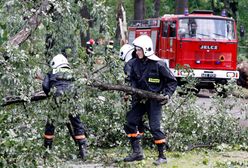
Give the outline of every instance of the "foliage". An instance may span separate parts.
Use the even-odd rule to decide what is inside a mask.
[[[238,123],[236,119],[229,113],[230,111],[238,100],[238,98],[232,97],[232,99],[237,99],[231,103],[227,101],[224,101],[223,97],[219,96],[216,92],[216,95],[212,97],[212,107],[207,109],[197,106],[196,101],[196,96],[191,92],[187,92],[189,93],[180,97],[176,97],[173,102],[165,107],[165,115],[163,119],[164,128],[168,135],[169,142],[172,146],[172,150],[188,150],[195,147],[200,146],[205,146],[212,147],[223,142],[234,145],[247,141],[247,130],[241,128]],[[230,93],[234,86],[231,82],[229,85],[225,86],[226,92]],[[192,87],[186,86],[186,88],[194,88]]]
[[[89,6],[94,19],[95,27],[91,29],[94,39],[101,35],[98,30],[100,25],[104,26],[106,31],[103,36],[109,38],[113,36],[115,21],[115,1],[85,1],[63,0],[59,1],[49,0],[53,7],[51,11],[40,17],[41,22],[39,26],[23,44],[17,47],[7,45],[7,40],[21,30],[29,18],[39,7],[41,0],[32,1],[21,1],[13,0],[0,3],[1,12],[0,33],[0,76],[1,80],[0,95],[1,100],[6,96],[19,95],[26,100],[30,100],[31,95],[36,91],[41,90],[41,81],[34,78],[36,71],[46,72],[50,70],[48,64],[52,56],[58,53],[66,46],[70,46],[72,50],[68,56],[74,70],[77,81],[76,85],[79,97],[73,104],[78,104],[77,113],[81,114],[81,118],[87,129],[91,160],[105,152],[94,150],[98,147],[108,148],[119,146],[126,146],[127,140],[123,131],[123,125],[125,121],[125,114],[130,105],[122,100],[122,93],[99,91],[88,86],[92,80],[99,80],[111,84],[123,84],[124,75],[122,71],[123,63],[116,59],[116,53],[111,55],[104,53],[100,56],[96,55],[89,59],[95,60],[100,59],[109,65],[98,73],[92,73],[104,65],[95,65],[90,70],[90,64],[86,61],[88,57],[81,46],[80,31],[87,31],[87,20],[81,18],[79,14],[80,7],[85,3]],[[77,160],[77,148],[72,140],[68,135],[64,122],[68,113],[76,111],[64,111],[59,115],[53,108],[53,101],[48,99],[43,101],[23,103],[0,108],[0,167],[37,167],[41,165],[57,167],[66,159]],[[175,93],[171,103],[164,107],[163,126],[168,135],[171,150],[187,150],[189,145],[200,144],[219,144],[223,142],[233,145],[239,146],[239,149],[247,150],[247,131],[245,132],[237,125],[237,121],[231,118],[227,113],[229,106],[225,105],[223,99],[217,96],[212,98],[217,112],[213,114],[203,114],[209,109],[202,109],[194,104],[197,98],[191,92],[181,97]],[[53,150],[46,150],[43,146],[43,139],[44,127],[48,114],[60,118],[56,125],[56,136]],[[173,13],[173,1],[161,0],[161,14],[168,13]],[[51,34],[56,42],[46,55],[46,34]],[[132,17],[133,1],[129,0],[123,2],[127,10],[127,17],[129,21]],[[149,132],[145,144],[153,147]],[[183,90],[194,89],[194,82],[190,79],[191,83]],[[196,1],[199,8],[205,6],[205,2]],[[148,7],[147,17],[152,16],[152,8]],[[151,6],[153,1],[147,1],[147,6]],[[245,19],[240,18],[243,22]]]

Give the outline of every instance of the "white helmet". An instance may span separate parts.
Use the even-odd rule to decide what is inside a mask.
[[[132,54],[134,50],[134,46],[133,46],[129,44],[126,44],[122,46],[120,50],[119,55],[120,59],[126,62],[128,62],[131,58],[132,60],[133,55],[132,57]]]
[[[133,45],[136,47],[139,47],[143,49],[144,55],[149,59],[157,61],[158,61],[162,60],[154,54],[153,43],[151,38],[147,35],[142,35],[138,37],[133,41]]]
[[[67,58],[63,55],[61,54],[59,54],[54,57],[53,58],[50,63],[50,66],[54,69],[61,67],[66,67],[70,68]]]

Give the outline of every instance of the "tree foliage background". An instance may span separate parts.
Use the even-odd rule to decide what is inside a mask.
[[[113,0],[46,0],[49,5],[37,15],[38,24],[34,29],[30,25],[30,18],[36,14],[45,0],[25,1],[27,0],[11,0],[7,1],[0,1],[0,71],[0,99],[3,100],[14,95],[18,95],[27,102],[0,107],[0,167],[18,167],[35,166],[43,164],[42,156],[50,152],[47,164],[57,165],[64,159],[75,159],[77,154],[75,145],[64,127],[65,118],[58,118],[56,133],[55,146],[53,151],[48,151],[43,148],[43,134],[45,122],[48,114],[57,115],[54,110],[50,99],[30,103],[30,98],[34,92],[41,90],[41,81],[35,79],[35,73],[45,73],[49,71],[49,62],[54,55],[64,50],[68,56],[69,62],[71,62],[77,79],[77,87],[80,96],[77,101],[82,120],[87,127],[89,144],[92,148],[101,147],[112,147],[126,144],[127,142],[122,128],[125,120],[125,114],[130,104],[123,102],[122,93],[112,92],[103,92],[89,87],[89,79],[96,79],[109,84],[123,84],[124,75],[122,71],[123,63],[118,60],[116,54],[108,56],[110,64],[104,71],[93,74],[87,61],[87,57],[83,46],[89,37],[96,39],[103,36],[106,40],[115,38],[117,5],[117,1]],[[170,142],[173,146],[172,150],[185,150],[189,144],[202,143],[212,144],[224,142],[234,144],[243,143],[247,150],[247,133],[241,129],[233,119],[222,110],[218,110],[218,116],[202,116],[203,111],[193,106],[182,98],[178,98],[176,94],[172,104],[165,107],[166,115],[163,119],[163,125],[170,138]],[[236,18],[238,25],[248,26],[247,2],[243,0],[239,0]],[[175,0],[160,0],[160,16],[166,13],[175,13]],[[26,40],[19,45],[10,45],[11,38],[24,29],[31,32]],[[212,9],[211,3],[207,0],[195,0],[189,2],[189,9]],[[132,20],[134,16],[134,1],[126,0],[122,2],[127,14],[127,20]],[[153,0],[145,0],[145,18],[155,16]],[[230,3],[235,1],[213,1],[214,5],[220,11]],[[90,17],[83,17],[82,9],[87,9]],[[119,46],[118,39],[114,39],[117,54]],[[195,101],[194,95],[189,95],[189,101]],[[146,143],[151,145],[151,137],[147,137]],[[99,57],[106,57],[105,52],[101,52]],[[242,41],[242,45],[247,45],[246,38]],[[220,109],[224,109],[225,105],[219,103]],[[69,111],[64,111],[63,116],[67,115]],[[93,152],[91,158],[98,154]],[[181,109],[182,104],[188,104]]]

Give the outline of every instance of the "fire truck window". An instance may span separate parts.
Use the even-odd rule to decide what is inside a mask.
[[[188,38],[189,37],[188,28],[188,19],[180,19],[179,22],[179,26],[178,33],[180,36],[180,37],[184,38]]]
[[[202,18],[182,18],[184,19],[179,19],[179,26],[178,30],[179,36],[183,38],[187,38],[214,39],[235,39],[234,22],[231,20],[220,19]]]
[[[176,37],[176,22],[172,22],[171,24],[170,22],[170,37]]]
[[[164,22],[163,26],[163,30],[162,37],[167,37],[168,35],[168,22]]]

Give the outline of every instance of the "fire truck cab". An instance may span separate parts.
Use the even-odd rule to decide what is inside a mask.
[[[128,30],[128,40],[130,44],[137,37],[143,34],[149,35],[153,41],[155,54],[165,61],[167,65],[178,80],[179,84],[182,78],[184,78],[189,75],[198,79],[199,83],[197,85],[198,89],[205,88],[214,88],[214,83],[226,84],[228,79],[239,79],[239,73],[236,69],[237,61],[237,46],[238,42],[236,30],[236,25],[234,19],[226,17],[214,15],[212,11],[195,11],[190,14],[182,15],[165,15],[160,18],[141,20],[137,20],[131,21]],[[184,69],[190,69],[190,71],[186,70]]]

